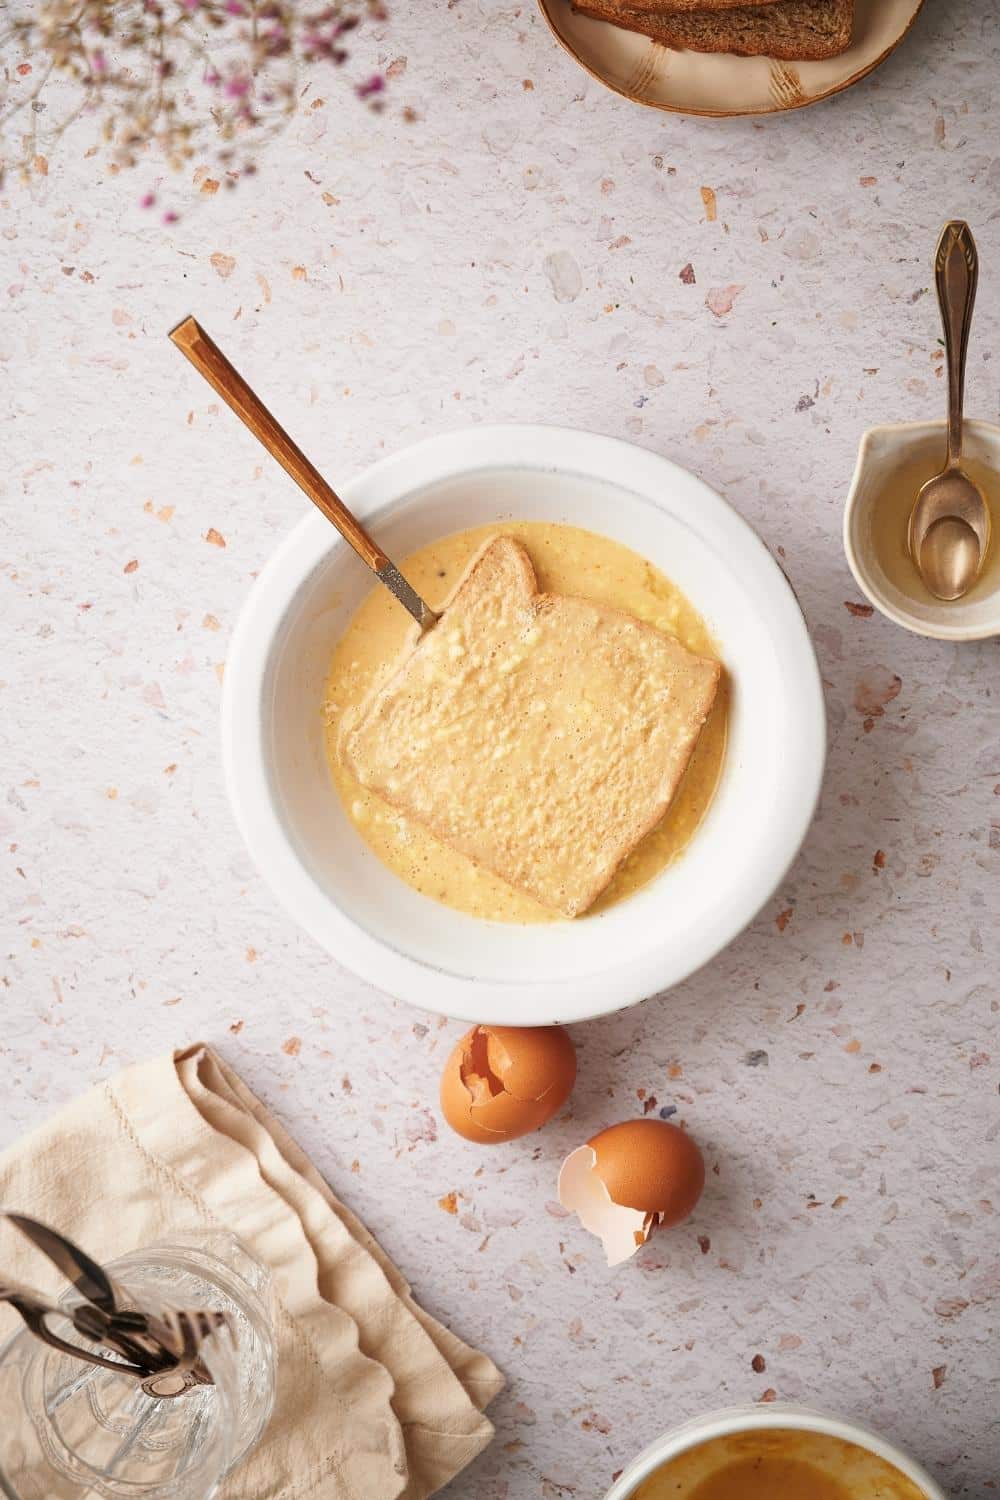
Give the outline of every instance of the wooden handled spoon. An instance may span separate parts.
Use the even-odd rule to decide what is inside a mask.
[[[407,610],[425,631],[440,618],[424,601],[281,426],[194,318],[188,316],[169,333],[174,343],[340,533],[380,581]]]
[[[944,329],[948,379],[947,455],[944,470],[923,484],[910,517],[909,542],[910,554],[928,589],[941,600],[954,600],[965,594],[974,584],[982,568],[990,541],[990,513],[982,492],[962,467],[963,402],[966,356],[978,278],[978,256],[971,231],[964,221],[949,221],[942,231],[935,257],[936,284]]]

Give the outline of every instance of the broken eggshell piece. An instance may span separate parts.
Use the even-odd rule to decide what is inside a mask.
[[[442,1112],[449,1125],[464,1138],[483,1144],[497,1144],[517,1138],[542,1126],[562,1107],[571,1092],[576,1078],[576,1056],[571,1040],[563,1027],[493,1027],[480,1025],[463,1035],[448,1058],[441,1080],[440,1099]]]
[[[632,1256],[646,1241],[656,1225],[673,1225],[688,1217],[699,1200],[705,1180],[704,1160],[698,1147],[685,1132],[667,1122],[640,1119],[618,1123],[601,1132],[566,1158],[560,1171],[557,1195],[562,1206],[577,1214],[583,1226],[602,1240],[609,1265],[616,1265]]]
[[[584,1145],[572,1152],[565,1160],[560,1171],[558,1186],[558,1198],[563,1207],[575,1212],[584,1228],[601,1238],[609,1266],[614,1266],[631,1257],[646,1240],[653,1225],[653,1215],[614,1203],[607,1187],[596,1170],[597,1156],[592,1146]]]

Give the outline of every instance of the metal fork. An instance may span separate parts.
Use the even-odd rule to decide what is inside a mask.
[[[7,1218],[64,1274],[81,1301],[57,1304],[18,1282],[0,1279],[0,1300],[13,1306],[31,1332],[50,1346],[90,1364],[138,1379],[147,1394],[158,1397],[176,1397],[198,1385],[214,1384],[212,1374],[198,1352],[207,1338],[224,1327],[233,1332],[227,1315],[222,1311],[198,1309],[191,1311],[168,1308],[147,1311],[125,1305],[125,1295],[98,1264],[65,1235],[25,1215],[9,1212],[0,1215]],[[109,1352],[103,1353],[63,1339],[47,1323],[53,1315],[68,1321],[78,1335]]]

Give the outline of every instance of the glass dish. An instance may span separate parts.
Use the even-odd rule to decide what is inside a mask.
[[[179,1239],[124,1256],[106,1267],[113,1279],[140,1307],[215,1308],[228,1314],[233,1335],[222,1329],[207,1340],[200,1352],[214,1380],[175,1398],[148,1396],[136,1379],[86,1364],[47,1346],[24,1329],[0,1350],[0,1492],[8,1500],[75,1500],[99,1496],[109,1500],[213,1500],[222,1481],[259,1440],[272,1411],[275,1387],[275,1356],[270,1275],[235,1235],[215,1231]],[[79,1343],[69,1323],[52,1323],[54,1333]]]

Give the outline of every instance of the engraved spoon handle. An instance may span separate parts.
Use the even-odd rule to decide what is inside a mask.
[[[942,230],[935,258],[936,286],[943,324],[948,374],[948,445],[947,462],[949,469],[958,467],[961,459],[964,386],[967,350],[978,281],[978,255],[971,231],[965,221],[949,221]]]
[[[170,332],[171,340],[338,531],[379,579],[425,630],[435,623],[438,615],[425,603],[284,429],[197,321],[189,316]]]

